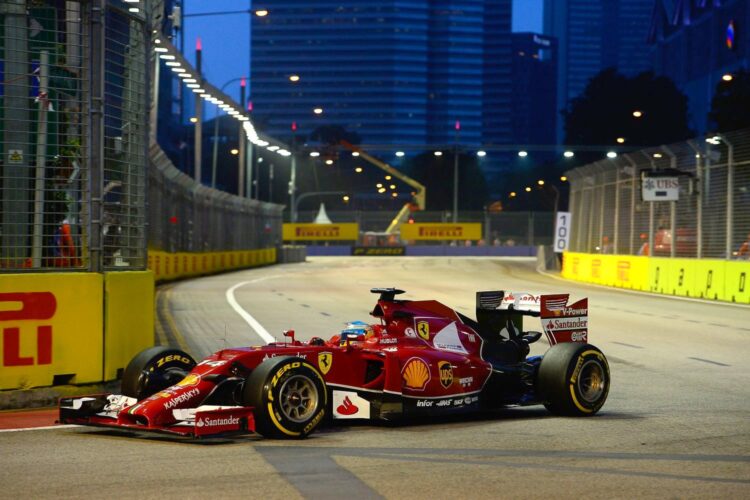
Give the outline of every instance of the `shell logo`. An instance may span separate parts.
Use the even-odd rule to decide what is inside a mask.
[[[411,358],[405,365],[402,374],[405,388],[422,391],[430,380],[430,374],[429,367],[425,361],[419,358]]]

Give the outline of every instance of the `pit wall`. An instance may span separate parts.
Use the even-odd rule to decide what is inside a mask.
[[[638,256],[573,253],[566,252],[563,259],[562,276],[568,279],[614,287],[671,295],[750,304],[750,261],[735,261],[704,259],[687,259]]]
[[[276,263],[276,248],[258,250],[203,253],[171,253],[149,250],[149,270],[88,273],[2,274],[0,278],[0,390],[9,390],[62,385],[94,384],[118,379],[133,356],[154,343],[155,299],[155,281],[164,281]]]

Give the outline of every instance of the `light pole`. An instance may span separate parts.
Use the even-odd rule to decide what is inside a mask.
[[[458,144],[460,129],[460,122],[457,120],[455,123],[455,134],[454,155],[454,159],[453,200],[453,224],[457,223],[458,201],[458,185],[459,181],[458,168],[458,152],[459,154]]]
[[[218,141],[219,121],[223,115],[219,115],[219,109],[217,105],[215,112],[215,118],[213,140],[212,163],[212,168],[211,187],[215,189],[216,183],[218,148]],[[221,90],[222,93],[228,85],[237,81],[245,81],[245,77],[237,77],[227,81],[222,85]],[[242,129],[240,126],[240,141],[242,141]],[[239,187],[239,192],[242,192],[242,187]],[[242,89],[242,94],[244,94],[244,85]],[[239,104],[244,106],[244,102]],[[240,164],[243,162],[240,159]]]
[[[292,224],[297,221],[296,206],[296,134],[297,126],[296,122],[292,122],[292,133],[293,131],[291,150],[291,168],[289,185],[290,205],[292,208],[290,216]]]

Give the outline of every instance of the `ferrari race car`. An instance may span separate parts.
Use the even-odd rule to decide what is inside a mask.
[[[387,420],[488,410],[509,406],[542,404],[554,414],[588,416],[597,413],[607,398],[610,382],[608,362],[601,350],[587,343],[587,298],[568,306],[569,295],[539,295],[498,291],[477,293],[476,321],[434,300],[418,301],[396,299],[402,290],[383,288],[371,290],[380,295],[371,315],[379,320],[379,324],[353,323],[328,341],[316,337],[301,343],[292,331],[285,332],[286,341],[259,346],[222,349],[197,364],[189,354],[170,347],[152,347],[136,355],[123,373],[121,393],[61,398],[59,407],[60,423],[111,427],[137,431],[157,431],[193,437],[255,432],[267,437],[302,438],[314,431],[324,420],[355,419]],[[542,332],[522,331],[524,316],[539,317],[551,348],[542,356],[529,356],[530,344],[540,339]]]

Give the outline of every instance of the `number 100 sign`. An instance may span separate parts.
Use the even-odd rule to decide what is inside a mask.
[[[570,235],[571,216],[570,212],[557,212],[556,216],[556,220],[553,247],[554,245],[554,252],[561,253],[568,250]]]

